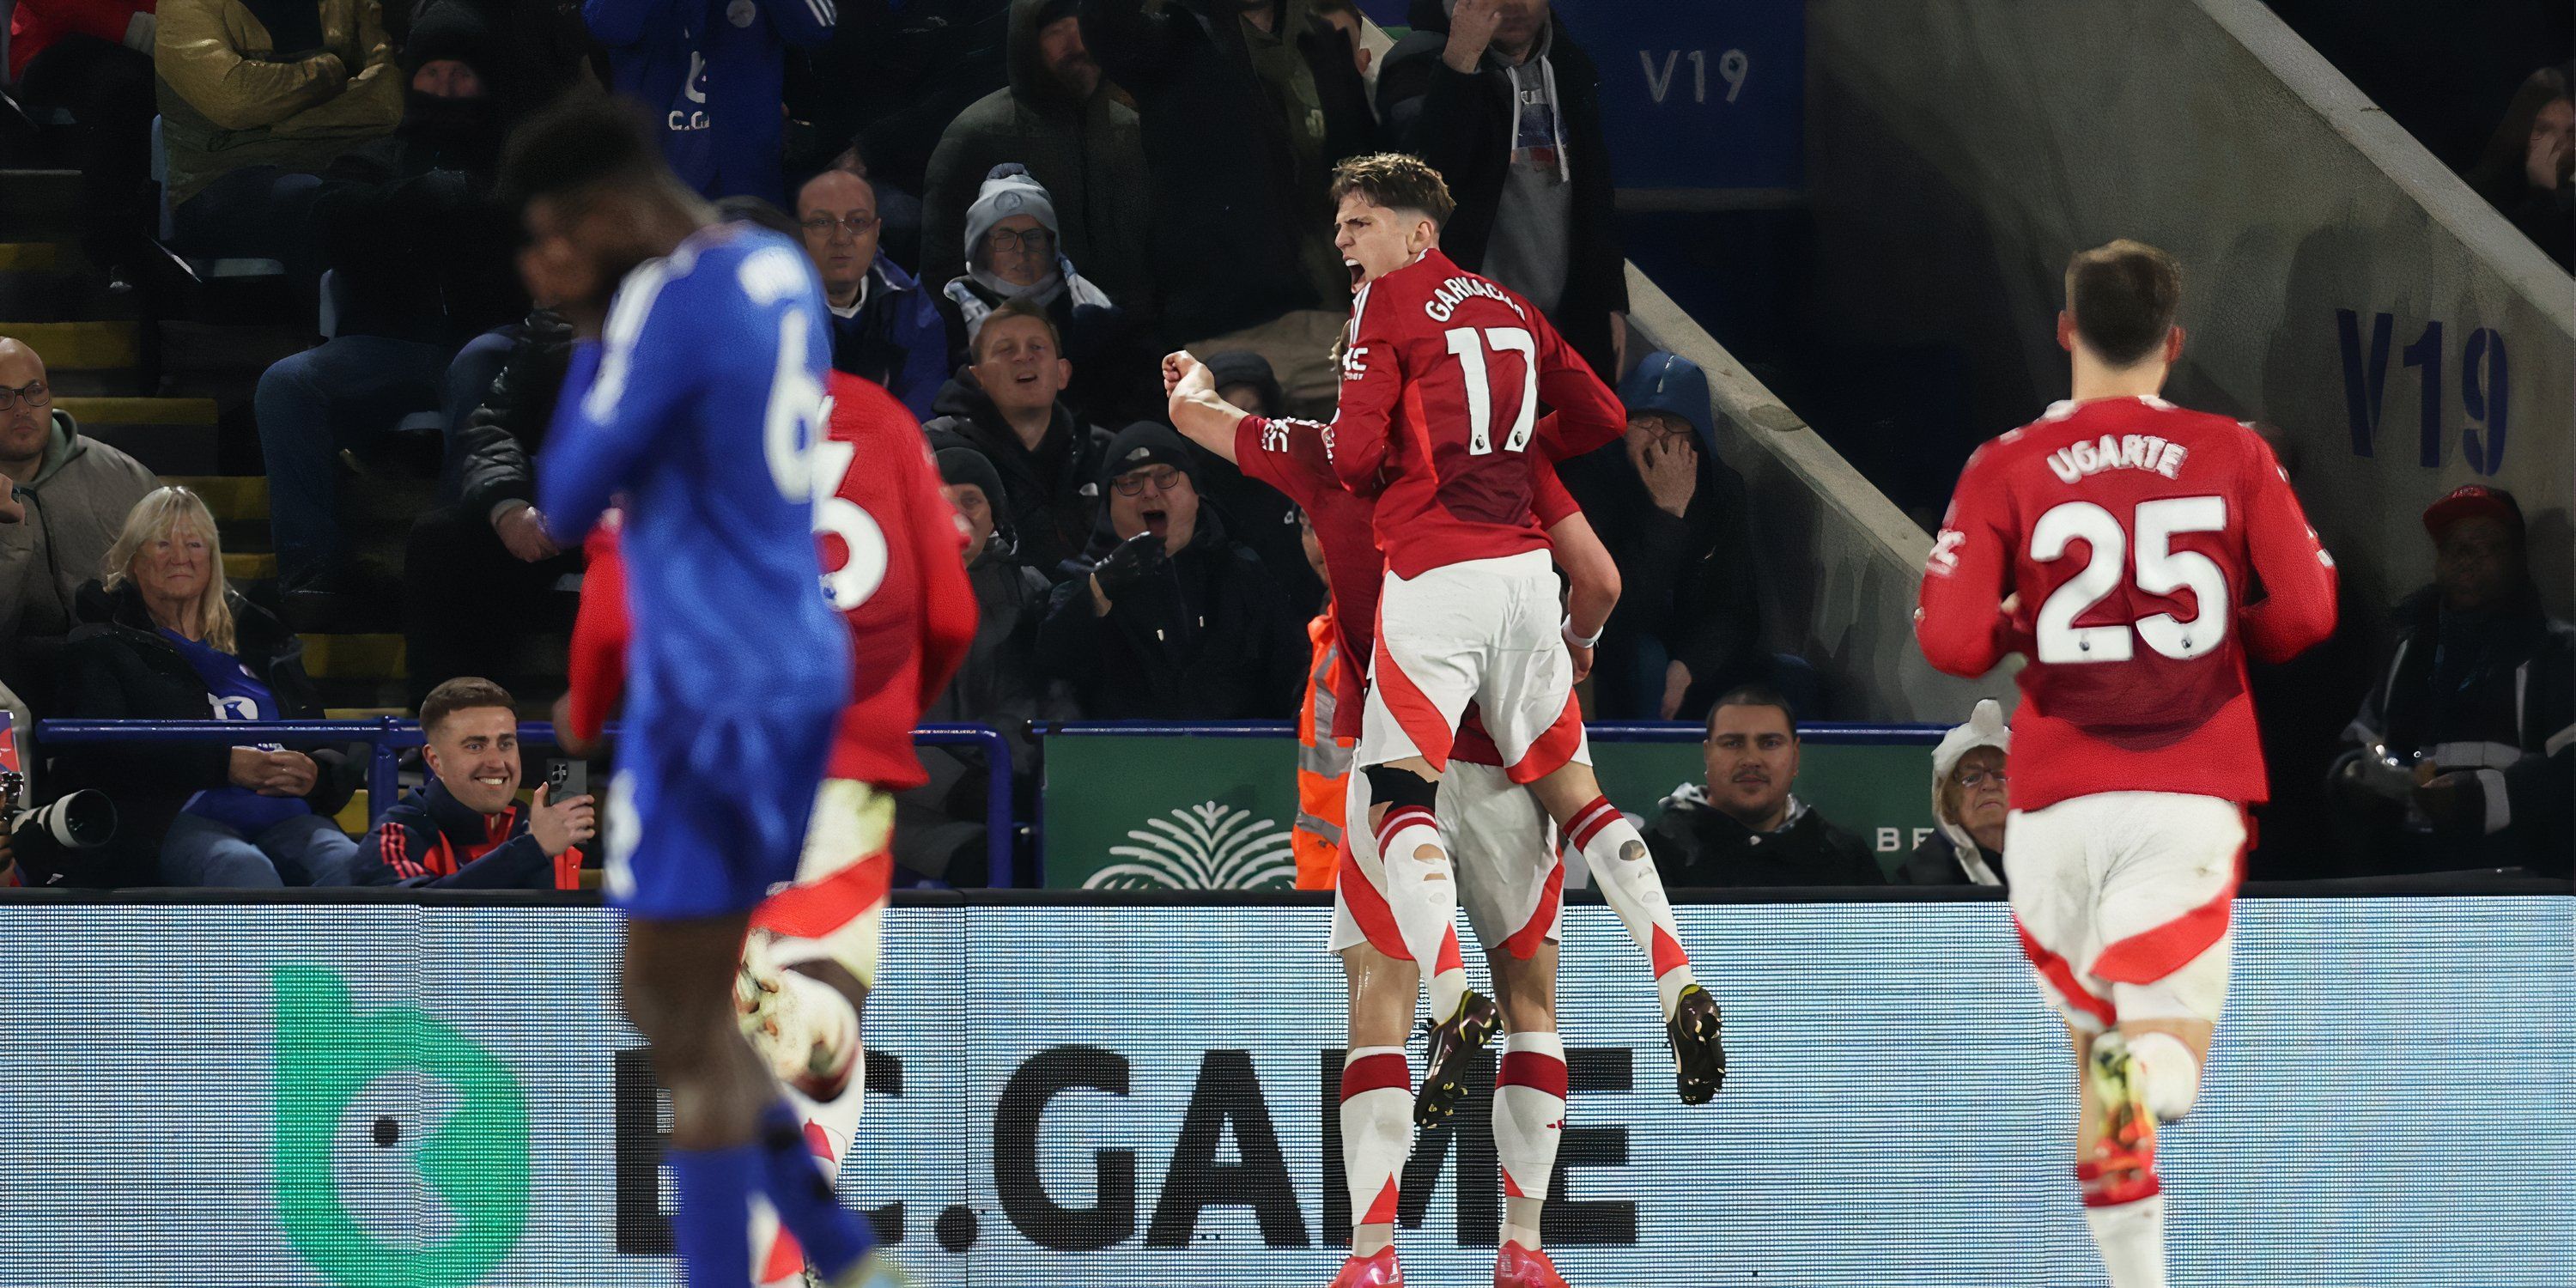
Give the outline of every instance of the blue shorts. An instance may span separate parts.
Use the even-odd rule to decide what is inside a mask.
[[[606,801],[609,838],[604,884],[610,903],[635,916],[658,920],[682,920],[751,911],[775,885],[794,880],[813,806],[837,726],[838,706],[808,712],[630,713]]]

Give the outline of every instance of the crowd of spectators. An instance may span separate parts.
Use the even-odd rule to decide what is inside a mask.
[[[182,257],[269,259],[314,301],[319,342],[270,366],[253,397],[280,579],[266,607],[229,586],[209,511],[52,407],[41,354],[0,338],[0,615],[0,682],[16,710],[42,716],[279,718],[318,713],[293,631],[395,628],[407,640],[407,699],[430,728],[423,783],[354,842],[329,823],[355,783],[336,748],[89,747],[59,755],[50,786],[111,789],[125,822],[98,878],[113,883],[567,885],[597,827],[587,801],[516,803],[522,775],[507,689],[569,624],[583,555],[549,539],[532,472],[579,332],[603,322],[565,311],[591,291],[516,260],[514,220],[492,189],[501,141],[518,118],[560,93],[617,91],[648,112],[674,170],[727,212],[797,238],[826,289],[834,366],[883,384],[918,417],[970,537],[965,560],[983,619],[965,666],[928,719],[994,723],[1012,737],[1025,813],[1041,756],[1028,722],[1066,719],[1291,720],[1304,708],[1323,592],[1292,504],[1164,425],[1156,358],[1189,347],[1231,403],[1268,415],[1331,415],[1350,275],[1331,244],[1326,175],[1337,160],[1385,147],[1418,153],[1443,171],[1459,204],[1442,249],[1530,298],[1622,395],[1626,438],[1561,470],[1622,571],[1627,594],[1599,647],[1587,708],[1597,718],[1701,721],[1706,775],[1656,808],[1648,834],[1669,885],[2000,884],[2009,740],[1999,709],[1983,703],[1932,758],[1934,831],[1893,871],[1796,795],[1800,722],[1828,701],[1811,667],[1765,648],[1750,496],[1720,454],[1706,376],[1680,356],[1632,347],[1598,68],[1546,0],[1414,0],[1409,33],[1377,55],[1350,0],[918,0],[846,11],[789,0],[18,0],[9,65],[25,98],[72,110],[87,256],[124,279],[163,242]],[[2540,614],[2511,497],[2476,489],[2426,513],[2444,571],[2407,614],[2328,787],[2374,870],[2567,862],[2568,630]],[[2511,216],[2565,232],[2572,114],[2562,71],[2529,84],[2477,181]],[[971,752],[930,750],[931,784],[903,797],[896,846],[909,869],[963,885],[983,879],[983,771]],[[435,475],[417,513],[348,513],[350,471],[386,459]]]

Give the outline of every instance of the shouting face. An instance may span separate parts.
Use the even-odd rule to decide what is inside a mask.
[[[976,335],[977,361],[974,368],[980,386],[1003,414],[1050,409],[1070,378],[1071,365],[1058,354],[1051,328],[1045,322],[1033,317],[997,315],[989,319]]]
[[[1373,204],[1367,195],[1353,190],[1342,197],[1336,214],[1335,243],[1351,272],[1354,287],[1365,284],[1414,262],[1433,242],[1436,226],[1426,216]]]
[[[1187,547],[1194,535],[1200,500],[1186,472],[1167,464],[1151,464],[1112,478],[1110,509],[1112,527],[1121,541],[1149,531],[1162,537],[1166,551],[1176,554]]]

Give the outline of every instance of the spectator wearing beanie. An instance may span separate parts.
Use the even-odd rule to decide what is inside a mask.
[[[1743,683],[1771,679],[1771,663],[1760,647],[1761,626],[1747,492],[1742,478],[1715,453],[1709,388],[1701,369],[1679,356],[1660,352],[1647,356],[1619,389],[1629,417],[1624,439],[1561,466],[1560,476],[1592,521],[1622,572],[1627,591],[1599,646],[1593,678],[1600,718],[1697,719],[1718,694]]]
[[[1914,849],[1900,869],[1905,882],[1917,885],[2004,885],[2007,878],[2004,850],[2008,804],[2010,730],[1999,703],[1992,699],[1980,699],[1967,722],[1948,731],[1934,751],[1931,796],[1935,832]]]
[[[1277,489],[1245,476],[1233,463],[1201,451],[1198,471],[1208,499],[1223,510],[1236,537],[1254,550],[1271,576],[1289,596],[1292,610],[1304,618],[1320,610],[1325,587],[1306,560],[1296,505]],[[1204,355],[1202,360],[1214,376],[1219,396],[1238,409],[1264,417],[1282,415],[1283,392],[1267,360],[1256,352],[1236,351]]]
[[[178,242],[193,253],[276,258],[307,274],[319,271],[307,247],[311,202],[320,171],[350,147],[391,132],[402,120],[404,87],[379,0],[167,0],[158,8],[154,51],[169,196]]]
[[[1175,430],[1147,421],[1130,426],[1112,439],[1099,477],[1107,502],[1086,575],[1058,586],[1038,640],[1042,665],[1071,684],[1085,713],[1098,718],[1225,720],[1285,718],[1297,709],[1307,655],[1303,625],[1251,550],[1230,538],[1214,508],[1201,505],[1192,450]]]
[[[921,260],[923,277],[942,282],[967,272],[966,214],[994,167],[1017,162],[1050,193],[1059,216],[1060,250],[1108,294],[1141,318],[1150,297],[1147,181],[1137,114],[1114,97],[1082,38],[1078,0],[1012,0],[1009,42],[1010,85],[975,102],[949,124],[929,162],[924,199],[925,236]]]
[[[966,216],[967,272],[946,282],[936,303],[947,323],[951,363],[970,362],[976,332],[993,309],[1008,300],[1020,300],[1045,310],[1063,339],[1065,357],[1073,362],[1075,374],[1064,399],[1077,415],[1094,418],[1137,404],[1140,379],[1153,373],[1147,354],[1134,345],[1125,312],[1063,254],[1053,196],[1018,164],[1004,164],[991,171]]]
[[[655,122],[666,159],[682,180],[711,199],[744,194],[784,205],[784,67],[786,46],[819,46],[833,32],[832,6],[801,0],[738,0],[725,4],[670,5],[662,0],[586,0],[582,11],[594,37],[607,49],[616,93],[643,104]]]
[[[945,492],[970,533],[964,557],[979,611],[977,633],[951,685],[924,711],[924,724],[979,722],[998,728],[1011,743],[1015,794],[1025,807],[1034,804],[1042,766],[1042,743],[1031,735],[1028,722],[1079,718],[1068,685],[1045,674],[1038,663],[1038,633],[1052,587],[1044,576],[1014,559],[1000,473],[984,454],[951,433],[930,435]],[[979,885],[984,878],[986,833],[985,766],[979,752],[924,747],[919,753],[932,782],[897,797],[896,859],[910,869],[955,885]]]

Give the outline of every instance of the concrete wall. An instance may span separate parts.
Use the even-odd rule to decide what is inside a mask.
[[[1910,621],[1931,539],[1631,264],[1628,270],[1634,341],[1677,353],[1702,367],[1710,382],[1720,455],[1746,479],[1759,558],[1763,605],[1770,647],[1804,655],[1824,673],[1836,718],[1956,723],[1982,695],[1999,697],[2010,707],[2016,698],[2008,666],[1979,681],[1962,681],[1930,669],[1914,640]]]
[[[2068,254],[2119,236],[2143,238],[2184,260],[2187,353],[2168,392],[2179,402],[2282,425],[2297,445],[2296,484],[2319,529],[2342,562],[2355,609],[2383,606],[2430,577],[2431,552],[2415,515],[2443,490],[2475,480],[2512,488],[2533,520],[2535,566],[2553,612],[2571,609],[2571,422],[2576,422],[2576,284],[2254,0],[1810,0],[1809,160],[1818,224],[1818,320],[1862,343],[1952,343],[1970,358],[1976,421],[1998,432],[2029,419],[2066,389],[2066,360],[2051,331]],[[2432,323],[2440,323],[2438,398],[2430,405],[2434,464],[2423,463],[2424,375],[2404,355]],[[2367,456],[2356,447],[2352,408],[2367,405],[2378,315],[2390,316],[2385,364]],[[2494,401],[2483,380],[2498,335],[2506,356],[2506,439],[2500,460],[2489,457]],[[2483,332],[2479,370],[2463,372],[2473,335]],[[2351,313],[2349,362],[2340,312]]]

